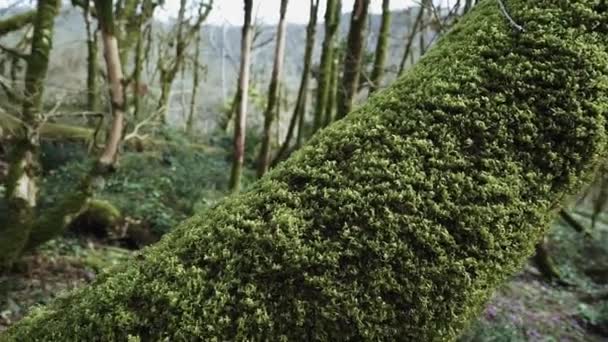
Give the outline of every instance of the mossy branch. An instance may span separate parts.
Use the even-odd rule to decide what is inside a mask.
[[[8,341],[41,340],[196,340],[453,341],[484,306],[494,290],[522,267],[546,232],[560,203],[584,184],[607,151],[606,123],[608,116],[608,27],[608,12],[599,8],[596,0],[550,1],[510,0],[510,10],[527,30],[516,36],[493,1],[484,1],[460,22],[402,78],[343,119],[322,130],[289,159],[274,168],[249,189],[184,222],[160,242],[89,286],[32,313],[1,336]]]
[[[14,15],[6,19],[0,20],[0,37],[6,34],[20,29],[33,22],[36,16],[37,10],[31,10],[26,12],[19,14]]]

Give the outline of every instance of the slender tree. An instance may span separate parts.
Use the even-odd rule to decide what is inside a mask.
[[[145,88],[142,79],[142,75],[144,67],[144,63],[148,52],[144,45],[146,37],[151,36],[151,19],[157,4],[154,0],[143,0],[140,14],[135,19],[137,22],[140,29],[136,39],[135,51],[132,76],[130,78],[131,83],[134,90],[134,95],[132,99],[133,109],[133,119],[138,120],[140,116],[141,108],[142,96],[145,92]]]
[[[335,55],[332,62],[331,78],[330,83],[330,91],[327,103],[327,107],[325,111],[324,125],[326,126],[330,124],[333,120],[335,116],[338,93],[339,82],[341,74],[340,64],[342,60],[342,51],[340,43],[336,43],[334,55]]]
[[[259,157],[257,173],[259,177],[263,176],[268,170],[270,163],[271,130],[279,107],[279,88],[282,77],[285,49],[286,22],[285,17],[287,9],[288,0],[282,0],[280,6],[280,19],[278,24],[275,50],[274,63],[268,93],[268,98],[264,118],[264,126],[262,136],[262,144]]]
[[[424,8],[423,4],[419,9],[413,25],[412,25],[411,29],[407,35],[406,33],[406,41],[405,50],[403,55],[401,61],[398,74],[400,76],[404,73],[405,69],[405,65],[409,55],[413,62],[413,55],[411,50],[415,37],[418,32],[423,20],[424,12]]]
[[[420,25],[419,42],[419,56],[422,57],[426,53],[427,47],[426,37],[430,25],[430,21],[433,9],[432,0],[422,0],[421,5],[421,9],[422,17]]]
[[[52,46],[55,19],[60,5],[60,0],[39,0],[33,21],[34,27],[31,45],[31,52],[26,58],[27,66],[21,116],[23,134],[16,138],[10,160],[8,179],[6,189],[6,198],[9,210],[9,214],[7,220],[0,229],[0,268],[10,267],[26,245],[35,219],[36,208],[38,201],[39,155],[39,127],[42,122],[41,118],[44,90],[44,85],[49,63],[49,57]]]
[[[314,116],[313,128],[314,133],[326,123],[325,117],[327,117],[328,103],[331,92],[331,83],[334,55],[336,35],[338,31],[341,12],[341,0],[328,0],[326,5],[325,18],[325,35],[321,55],[319,75],[318,79],[317,94]]]
[[[235,116],[234,139],[233,143],[234,153],[230,182],[229,186],[232,192],[238,192],[240,189],[245,150],[247,108],[249,91],[250,65],[252,42],[253,38],[252,31],[252,18],[253,0],[244,0],[244,21],[242,29],[241,46],[241,55],[239,77],[238,83],[240,96],[238,96],[239,103],[237,115]]]
[[[93,16],[91,12],[90,1],[84,1],[83,6],[83,17],[85,24],[87,47],[87,111],[96,112],[100,110],[100,96],[98,84],[99,76],[98,54],[99,54],[97,33],[93,26]]]
[[[294,135],[296,126],[298,126],[298,132],[296,142],[296,146],[300,147],[303,137],[305,109],[307,100],[309,80],[316,35],[316,27],[318,18],[319,0],[310,0],[309,21],[307,25],[305,50],[302,75],[296,101],[286,137],[273,162],[274,164],[283,159],[288,155],[292,139]]]
[[[196,34],[200,31],[200,27],[210,13],[213,4],[213,0],[201,1],[199,4],[196,20],[192,24],[186,17],[186,12],[187,0],[180,0],[180,5],[178,13],[178,17],[174,44],[175,48],[172,53],[159,56],[158,64],[160,73],[161,93],[157,106],[157,110],[160,114],[161,122],[166,123],[172,85],[178,72],[185,60],[188,46],[196,38]]]
[[[185,131],[188,136],[192,137],[193,135],[194,120],[196,111],[198,95],[198,91],[200,80],[200,73],[201,69],[200,62],[200,53],[202,41],[202,35],[199,29],[196,36],[195,52],[193,64],[193,77],[192,92],[190,102],[190,107],[188,117],[186,121],[186,127]]]
[[[382,7],[382,18],[376,46],[375,56],[373,68],[371,76],[370,93],[375,92],[381,85],[384,75],[384,71],[387,58],[391,21],[390,0],[383,0]]]
[[[362,57],[365,45],[364,34],[370,0],[355,0],[351,17],[351,20],[346,49],[344,55],[342,83],[339,89],[338,93],[337,114],[338,118],[342,118],[352,110],[355,95],[359,84],[359,80],[361,71]]]
[[[120,52],[116,33],[112,3],[104,0],[95,0],[96,10],[101,32],[109,86],[110,90],[112,122],[103,151],[98,161],[98,167],[102,170],[111,169],[117,160],[117,156],[119,147],[122,137],[124,125],[125,103],[122,64],[120,58]]]

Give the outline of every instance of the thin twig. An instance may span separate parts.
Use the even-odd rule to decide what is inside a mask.
[[[500,7],[501,11],[503,14],[508,20],[512,26],[516,29],[521,32],[525,32],[525,29],[520,25],[516,22],[514,20],[510,15],[507,10],[503,2],[503,0],[497,0]]]

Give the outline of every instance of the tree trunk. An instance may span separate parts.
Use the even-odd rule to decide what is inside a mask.
[[[85,25],[87,40],[87,110],[91,112],[98,112],[100,109],[100,100],[98,84],[99,75],[98,58],[98,41],[96,31],[93,27],[92,22],[92,16],[90,10],[90,1],[84,1],[83,14]]]
[[[338,93],[337,114],[338,118],[342,118],[351,111],[359,83],[362,58],[365,46],[364,33],[367,20],[367,16],[370,0],[355,0],[352,13],[346,51],[345,50],[342,83]]]
[[[400,64],[398,75],[400,76],[404,73],[405,69],[405,64],[407,60],[408,56],[413,56],[411,49],[412,48],[414,39],[421,25],[424,14],[424,7],[421,5],[413,26],[412,26],[410,34],[406,36],[407,38],[405,50]],[[412,66],[414,60],[412,57]]]
[[[258,177],[262,177],[268,170],[270,162],[271,129],[276,117],[277,107],[279,107],[278,99],[279,93],[279,85],[282,78],[283,65],[285,52],[285,35],[286,25],[285,16],[288,4],[288,0],[282,0],[280,7],[280,18],[277,30],[277,38],[275,51],[274,64],[268,94],[268,100],[266,110],[264,116],[264,127],[262,137],[262,144],[258,164],[258,168],[257,173]]]
[[[0,269],[10,267],[26,245],[35,219],[35,212],[38,200],[38,182],[39,164],[38,160],[39,146],[39,127],[42,123],[41,114],[43,102],[44,85],[49,63],[49,57],[52,46],[54,27],[54,21],[60,5],[60,0],[39,0],[34,20],[34,28],[31,46],[31,51],[27,58],[27,68],[25,78],[25,85],[22,109],[22,128],[23,134],[17,138],[11,155],[6,190],[6,196],[9,212],[7,220],[0,229]]]
[[[240,191],[242,171],[244,162],[246,122],[250,71],[250,64],[252,40],[252,12],[253,0],[244,0],[244,7],[245,11],[243,29],[242,27],[241,48],[241,56],[239,78],[239,105],[237,114],[235,117],[234,142],[233,140],[234,154],[229,187],[233,193]]]
[[[98,170],[103,172],[113,168],[117,160],[118,152],[122,137],[124,125],[125,100],[124,95],[124,81],[118,43],[115,33],[114,16],[111,2],[107,2],[103,0],[95,0],[96,9],[102,35],[102,39],[110,92],[112,116],[112,123],[102,153],[97,161],[97,166]]]
[[[331,91],[332,66],[333,64],[336,35],[339,27],[339,20],[341,13],[341,0],[328,0],[325,15],[325,32],[320,63],[320,67],[317,90],[317,95],[313,125],[313,132],[315,132],[320,128],[325,125],[325,120],[328,102]]]
[[[473,14],[464,18],[405,76],[342,120],[321,131],[291,159],[279,165],[247,192],[229,197],[210,210],[183,223],[158,244],[82,289],[37,311],[10,328],[2,337],[9,341],[55,340],[62,341],[115,340],[204,340],[453,341],[480,312],[494,290],[521,268],[548,228],[560,203],[583,184],[607,153],[608,59],[608,26],[608,11],[594,0],[562,1],[510,0],[509,13],[526,31],[516,31],[493,1],[480,2]]]
[[[330,91],[326,109],[325,112],[324,125],[326,126],[330,124],[334,119],[336,111],[336,107],[338,95],[338,90],[339,82],[341,74],[340,73],[341,69],[340,67],[340,63],[342,59],[342,52],[338,47],[334,48],[334,53],[335,57],[333,58],[332,65],[330,85]],[[338,43],[335,45],[339,45]]]
[[[464,14],[468,13],[471,9],[473,5],[473,0],[465,0],[465,6],[464,4],[463,14]]]
[[[200,64],[200,53],[201,47],[202,35],[199,31],[197,34],[195,49],[194,63],[193,78],[192,93],[191,95],[190,108],[187,121],[186,122],[186,133],[189,137],[193,136],[194,119],[197,109],[197,101],[199,84]]]
[[[426,52],[427,45],[426,41],[426,37],[428,29],[430,22],[430,17],[432,12],[432,8],[433,4],[430,0],[423,0],[421,4],[422,20],[420,24],[419,45],[419,49],[420,57],[422,57]]]
[[[296,102],[286,137],[273,162],[274,165],[279,161],[284,159],[288,155],[292,138],[295,132],[297,140],[296,145],[300,146],[303,136],[305,113],[305,109],[308,93],[308,88],[310,77],[310,71],[315,43],[316,32],[316,28],[318,16],[319,0],[310,0],[310,14],[307,29],[305,50],[303,70],[302,74]],[[298,125],[298,132],[294,131]]]
[[[186,11],[188,3],[186,0],[180,0],[180,4],[177,21],[177,31],[175,39],[175,49],[174,54],[167,56],[159,56],[159,68],[161,72],[161,96],[157,107],[162,123],[167,123],[167,115],[170,104],[171,91],[173,83],[178,72],[182,68],[186,55],[186,49],[198,32],[202,24],[210,12],[213,1],[209,0],[208,2],[200,1],[198,11],[197,18],[194,24],[189,24],[190,19],[186,17]]]
[[[382,17],[380,29],[376,46],[375,58],[371,78],[370,93],[372,93],[379,89],[382,83],[387,56],[391,22],[390,0],[383,0],[382,9]]]

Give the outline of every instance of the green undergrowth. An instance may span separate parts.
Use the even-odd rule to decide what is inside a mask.
[[[130,151],[123,152],[116,170],[97,185],[98,191],[94,197],[111,202],[126,217],[150,230],[157,236],[163,235],[174,226],[197,211],[212,205],[227,193],[228,176],[230,168],[230,146],[224,146],[226,138],[219,136],[214,136],[210,143],[219,148],[207,152],[189,146],[190,142],[176,134],[172,134],[164,139],[173,142],[166,147],[142,152]],[[86,155],[85,146],[72,144],[62,147],[55,146],[44,149],[43,160],[47,171],[43,181],[41,196],[42,208],[48,208],[64,196],[66,189],[73,188],[90,168],[91,159]],[[245,172],[245,182],[249,182],[254,177],[249,167]]]
[[[573,211],[573,217],[588,230],[588,234],[578,232],[557,218],[546,238],[547,249],[560,274],[569,285],[564,286],[543,278],[534,267],[529,266],[497,291],[478,319],[461,338],[459,342],[518,341],[548,342],[553,341],[605,341],[608,337],[608,213],[601,214],[595,227],[591,230],[590,209],[580,206]]]

